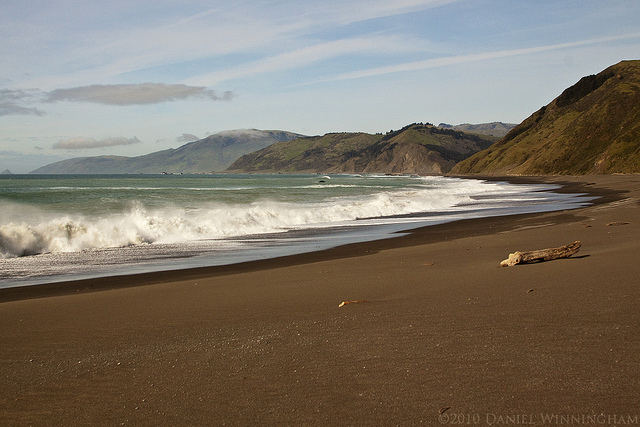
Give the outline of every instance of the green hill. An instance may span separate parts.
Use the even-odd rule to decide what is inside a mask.
[[[178,148],[161,151],[135,157],[109,156],[85,157],[69,159],[47,165],[30,173],[53,174],[88,174],[155,173],[204,173],[224,170],[234,161],[243,155],[263,148],[279,141],[287,141],[302,136],[291,132],[270,130],[266,131],[250,129],[242,130],[225,131],[184,145]]]
[[[319,172],[348,173],[352,172],[375,173],[404,173],[441,174],[447,172],[459,161],[492,144],[497,138],[486,136],[469,134],[449,129],[442,129],[429,124],[413,124],[385,135],[361,133],[330,133],[323,136],[306,137],[274,144],[257,152],[243,156],[231,165],[228,170],[234,172]]]
[[[547,106],[543,107],[513,129],[503,138],[489,148],[461,162],[452,170],[452,174],[490,174],[494,175],[525,174],[600,174],[640,172],[640,60],[619,62],[598,74],[585,77],[567,89]]]

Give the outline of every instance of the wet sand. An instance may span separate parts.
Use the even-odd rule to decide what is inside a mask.
[[[327,251],[230,266],[0,290],[0,425],[384,425],[497,424],[560,424],[564,417],[606,416],[607,425],[621,424],[619,417],[640,417],[637,395],[640,388],[640,190],[640,175],[540,178],[536,181],[565,183],[567,191],[588,191],[604,197],[594,206],[570,211],[462,221],[420,229],[405,237],[345,246]],[[571,258],[499,269],[498,265],[510,252],[559,246],[580,239],[582,250]],[[340,307],[341,301],[363,301]]]

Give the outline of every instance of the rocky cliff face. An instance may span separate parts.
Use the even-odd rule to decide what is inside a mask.
[[[429,149],[421,144],[413,143],[406,143],[386,150],[366,165],[362,171],[366,173],[374,173],[378,172],[391,173],[441,174],[450,169],[456,162],[445,158],[435,151]],[[350,170],[346,172],[358,172],[355,170]]]
[[[453,168],[452,174],[599,174],[640,172],[640,60],[622,62],[606,69],[599,74],[585,77],[565,91],[548,105],[543,107],[513,129],[501,140],[489,148],[461,162]]]
[[[394,132],[390,132],[385,135],[378,134],[354,133],[327,134],[323,136],[300,138],[293,141],[278,143],[257,152],[244,156],[230,166],[229,171],[238,172],[308,172],[359,173],[398,173],[441,174],[447,172],[459,161],[491,145],[497,138],[488,136],[469,134],[449,129],[442,129],[429,124],[412,124]]]

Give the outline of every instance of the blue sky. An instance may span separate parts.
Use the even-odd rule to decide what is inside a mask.
[[[0,8],[0,167],[20,174],[63,158],[112,154],[133,156],[169,148],[224,130],[247,128],[287,130],[309,135],[338,131],[385,132],[415,122],[478,123],[496,121],[518,123],[585,75],[593,74],[624,59],[640,59],[640,0],[373,0],[363,1],[309,0],[161,0],[92,2],[68,0],[3,0]]]

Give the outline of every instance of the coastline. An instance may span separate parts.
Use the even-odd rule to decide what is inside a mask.
[[[224,424],[382,425],[393,424],[439,424],[457,414],[488,414],[598,414],[637,415],[636,389],[640,388],[640,322],[637,251],[640,228],[640,175],[569,177],[472,177],[515,182],[562,183],[561,191],[586,192],[602,197],[591,206],[574,210],[465,220],[417,229],[403,237],[343,246],[323,251],[240,264],[0,290],[0,353],[5,373],[0,380],[0,424]],[[510,252],[558,246],[580,239],[583,248],[573,258],[499,269],[498,265]],[[340,307],[341,301],[367,301]]]
[[[0,288],[0,303],[10,301],[109,290],[121,288],[150,285],[167,282],[233,274],[240,272],[265,270],[275,268],[341,258],[361,256],[377,251],[424,243],[433,243],[454,238],[470,237],[479,230],[492,229],[498,224],[506,224],[502,219],[509,217],[520,218],[540,215],[545,213],[524,213],[490,218],[476,218],[452,221],[447,223],[418,227],[400,232],[407,235],[354,243],[349,243],[330,248],[290,255],[213,266],[197,267],[115,275],[106,275],[89,278],[66,280],[57,280],[53,276],[51,282],[32,285],[25,285]],[[558,193],[588,193],[595,198],[594,204],[615,200],[617,192],[605,189],[586,188],[585,183],[573,181],[557,180],[552,177],[518,176],[499,177],[487,176],[452,176],[452,178],[475,179],[506,182],[517,184],[553,184],[561,186],[551,191]]]

